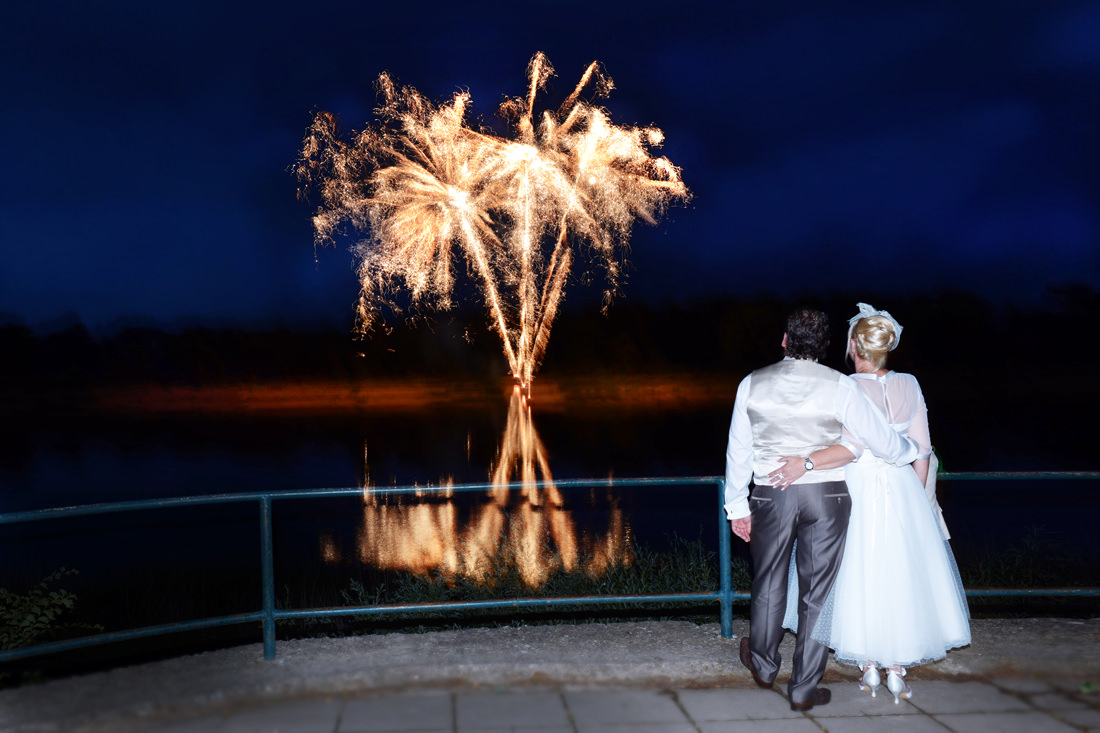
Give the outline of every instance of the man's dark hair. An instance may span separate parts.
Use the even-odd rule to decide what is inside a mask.
[[[823,360],[830,342],[829,337],[829,321],[826,313],[808,308],[801,308],[791,313],[786,322],[786,332],[787,338],[786,355],[798,359],[815,359],[819,361]]]

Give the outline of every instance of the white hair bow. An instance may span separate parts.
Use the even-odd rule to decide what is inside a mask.
[[[877,310],[872,306],[863,302],[856,304],[860,312],[849,320],[848,340],[852,339],[852,332],[856,323],[861,319],[873,316],[880,316],[890,321],[894,328],[895,336],[893,343],[889,350],[894,350],[899,342],[903,328],[886,310]]]

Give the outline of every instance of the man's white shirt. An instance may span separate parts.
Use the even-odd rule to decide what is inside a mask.
[[[839,374],[835,413],[835,418],[871,452],[896,465],[907,465],[916,459],[919,450],[915,442],[897,433],[882,414],[849,377]],[[725,499],[724,506],[728,519],[733,520],[749,516],[751,512],[748,504],[749,484],[753,477],[753,434],[746,408],[752,375],[748,374],[741,382],[737,391],[727,446],[725,478]],[[842,469],[837,478],[814,471],[809,472],[794,483],[816,483],[833,480],[843,480]],[[858,458],[857,449],[849,444],[844,445]]]

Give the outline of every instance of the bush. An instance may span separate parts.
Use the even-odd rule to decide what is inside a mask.
[[[51,590],[50,586],[65,577],[78,574],[76,570],[62,568],[49,574],[25,594],[21,595],[0,587],[0,649],[6,650],[24,647],[39,642],[49,641],[77,630],[102,630],[98,627],[60,621],[64,615],[74,610],[78,598],[71,592],[63,589]]]

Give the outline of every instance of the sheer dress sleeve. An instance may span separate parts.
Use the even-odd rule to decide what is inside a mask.
[[[932,451],[926,404],[918,382],[912,375],[904,375],[909,379],[905,380],[907,392],[909,392],[907,403],[912,405],[912,414],[907,434],[917,443],[919,449],[918,460],[929,458]]]

